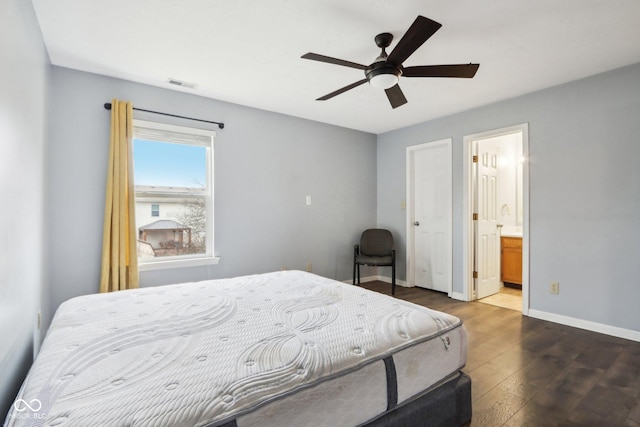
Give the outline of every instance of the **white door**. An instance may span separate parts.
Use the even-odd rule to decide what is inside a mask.
[[[476,228],[476,262],[478,298],[482,298],[500,292],[500,235],[498,229],[498,158],[499,150],[497,142],[493,139],[477,141],[477,181],[476,212],[478,216]]]
[[[408,198],[411,208],[408,214],[408,279],[410,285],[422,287],[448,293],[452,292],[452,160],[451,139],[407,148],[408,170]]]

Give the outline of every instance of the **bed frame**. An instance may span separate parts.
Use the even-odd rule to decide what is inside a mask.
[[[454,378],[398,407],[375,420],[364,425],[368,427],[427,426],[466,426],[470,424],[472,415],[471,394],[471,378],[460,371]]]
[[[450,427],[469,426],[472,416],[471,395],[471,378],[463,372],[459,372],[447,381],[387,412],[374,420],[362,425],[361,427],[402,427],[406,426],[417,427],[429,427],[433,426]],[[235,419],[220,426],[221,427],[239,427]]]

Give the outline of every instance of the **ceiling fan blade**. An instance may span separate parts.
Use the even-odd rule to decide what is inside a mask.
[[[396,65],[400,65],[440,28],[443,25],[439,23],[422,16],[418,16],[387,58],[387,62]]]
[[[362,84],[367,82],[367,78],[361,80],[344,87],[328,94],[319,98],[317,98],[317,100],[322,101],[327,100],[333,97],[352,89]]]
[[[306,59],[338,65],[363,70],[367,68],[365,65],[359,64],[352,62],[335,58],[330,57],[323,55],[312,53],[307,53],[303,55],[302,54],[301,58]]]
[[[479,68],[479,64],[471,64],[440,65],[422,66],[415,66],[403,68],[402,75],[405,77],[442,77],[465,78],[473,78]]]
[[[390,88],[385,90],[387,96],[391,105],[394,109],[398,107],[407,103],[407,100],[404,95],[398,84]]]

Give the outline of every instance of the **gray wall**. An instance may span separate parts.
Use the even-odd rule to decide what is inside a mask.
[[[34,343],[39,346],[40,334],[36,329],[38,309],[46,310],[48,297],[45,277],[43,215],[44,191],[44,161],[48,91],[49,64],[31,2],[20,0],[3,0],[0,4],[0,79],[3,83],[0,87],[0,328],[0,420],[6,414],[31,363]]]
[[[406,214],[400,205],[406,194],[405,151],[407,146],[453,137],[454,246],[453,282],[454,292],[462,292],[463,136],[522,123],[529,123],[530,205],[530,308],[542,311],[640,332],[640,317],[637,313],[640,299],[640,228],[638,224],[640,202],[640,63],[628,67],[491,105],[387,133],[378,135],[378,223],[394,230],[403,247],[406,241]],[[404,280],[406,253],[399,253],[399,277]],[[560,295],[551,295],[548,291],[550,281],[560,282]]]
[[[68,298],[98,291],[103,211],[109,137],[109,113],[102,106],[113,98],[132,101],[135,107],[224,122],[225,128],[217,131],[215,143],[215,254],[221,258],[218,265],[141,273],[141,286],[147,286],[226,277],[277,270],[285,266],[291,269],[304,269],[311,262],[315,273],[343,281],[351,277],[352,249],[362,229],[376,225],[376,135],[369,134],[140,84],[57,67],[52,67],[52,123],[51,146],[48,157],[47,190],[48,194],[47,227],[50,234],[50,280],[52,284],[51,310]],[[305,198],[312,195],[312,206],[306,206]]]

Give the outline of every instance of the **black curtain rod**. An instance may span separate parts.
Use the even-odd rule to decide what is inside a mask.
[[[160,112],[143,109],[134,107],[133,110],[162,115],[167,116],[190,120],[196,121],[213,124],[217,124],[220,129],[224,129],[224,123],[194,118],[183,116]],[[107,110],[111,110],[113,104],[109,103],[105,103],[103,107]]]

